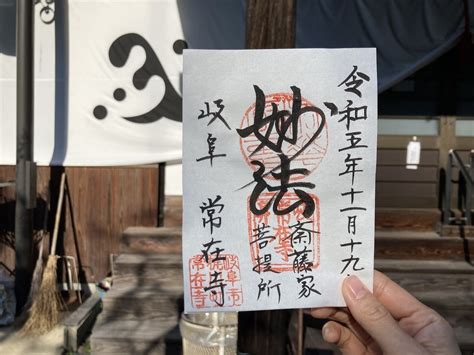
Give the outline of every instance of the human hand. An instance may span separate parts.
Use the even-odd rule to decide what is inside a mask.
[[[312,309],[310,314],[316,318],[328,318],[332,320],[325,324],[322,331],[324,340],[337,345],[343,354],[401,354],[405,355],[418,354],[461,354],[453,330],[447,321],[434,311],[420,302],[406,291],[382,273],[375,271],[374,276],[374,288],[373,295],[356,276],[351,276],[345,279],[342,286],[342,292],[348,308],[333,308],[329,307]]]

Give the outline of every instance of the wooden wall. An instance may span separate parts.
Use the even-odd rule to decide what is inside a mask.
[[[107,275],[110,269],[109,256],[118,252],[120,236],[125,228],[131,226],[156,226],[158,171],[157,167],[152,167],[92,168],[66,168],[74,222],[72,220],[69,206],[65,200],[65,221],[63,221],[62,236],[63,242],[58,245],[63,247],[63,255],[70,255],[80,259],[87,278],[87,282],[97,282]],[[48,185],[52,181],[52,192],[51,205],[53,210],[49,219],[49,230],[52,231],[61,168],[40,167],[38,173],[38,195],[40,203],[35,216],[35,224],[40,228],[43,212],[43,207]],[[14,188],[0,189],[0,204],[3,208],[0,214],[0,224],[5,225],[13,230],[14,206]],[[14,267],[14,251],[0,241],[0,260],[4,262],[10,267]],[[15,180],[15,167],[0,167],[0,181]],[[76,244],[79,254],[76,252]]]
[[[456,117],[450,116],[430,117],[439,120],[439,132],[437,136],[430,136],[416,135],[421,144],[421,154],[420,165],[417,170],[409,170],[405,168],[406,146],[413,136],[391,135],[379,135],[378,140],[376,187],[376,207],[381,208],[440,208],[441,195],[444,190],[445,173],[448,161],[449,150],[454,149],[458,150],[465,163],[467,163],[470,150],[474,148],[474,137],[456,137],[455,132]],[[453,183],[451,207],[456,209],[458,185]],[[453,169],[452,180],[457,181],[459,177],[459,169]],[[403,118],[409,121],[410,116],[396,118]]]
[[[437,208],[438,204],[438,185],[439,171],[438,167],[439,153],[437,150],[425,149],[421,151],[420,166],[415,170],[406,169],[406,149],[386,149],[380,148],[377,153],[376,192],[376,207],[404,208]]]

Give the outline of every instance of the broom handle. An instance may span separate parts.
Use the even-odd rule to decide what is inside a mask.
[[[63,199],[64,198],[65,182],[66,174],[62,172],[60,186],[60,191],[58,200],[58,204],[55,218],[55,222],[54,226],[52,242],[51,247],[51,252],[50,254],[51,256],[56,254],[56,248],[58,233],[60,219],[62,211]]]

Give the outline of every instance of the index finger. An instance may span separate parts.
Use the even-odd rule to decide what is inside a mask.
[[[386,309],[391,313],[394,318],[399,319],[408,317],[419,311],[429,309],[424,304],[419,301],[407,291],[401,287],[384,274],[374,269],[374,279],[373,294]]]

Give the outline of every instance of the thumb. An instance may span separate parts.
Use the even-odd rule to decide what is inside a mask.
[[[378,344],[385,354],[400,354],[404,353],[413,354],[424,353],[424,349],[412,338],[401,329],[397,322],[388,311],[363,284],[357,276],[350,276],[343,281],[342,292],[347,305],[353,317]]]

